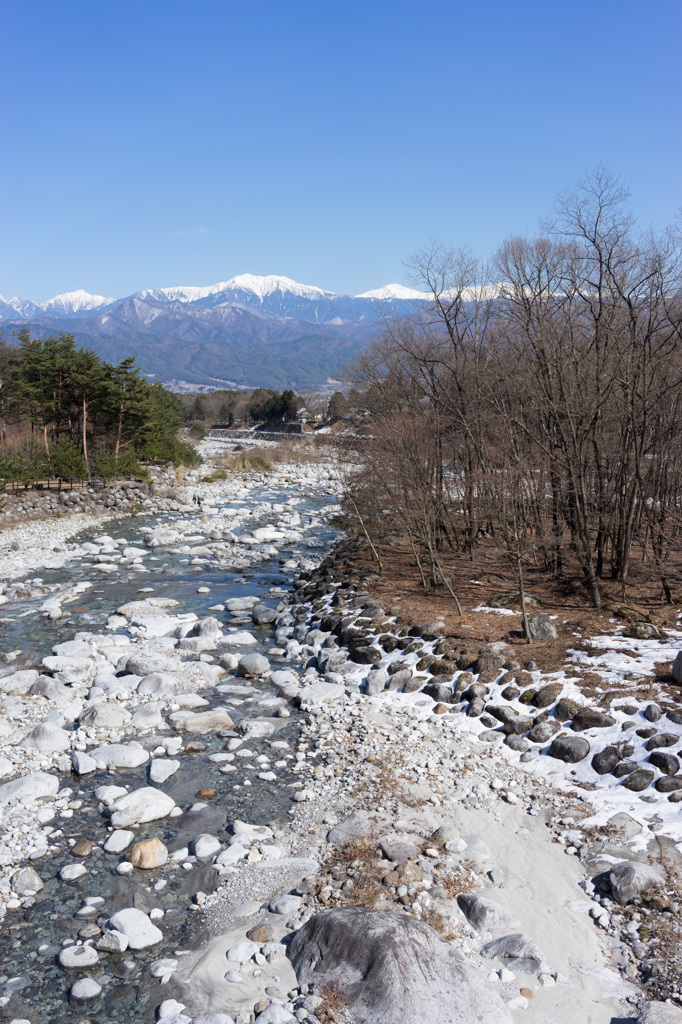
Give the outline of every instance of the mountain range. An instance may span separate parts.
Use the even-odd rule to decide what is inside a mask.
[[[175,287],[145,290],[117,300],[79,290],[60,295],[43,303],[0,296],[0,330],[7,343],[13,343],[13,332],[28,325],[34,337],[43,338],[62,332],[72,334],[79,346],[89,348],[111,363],[133,354],[142,372],[172,388],[185,390],[193,386],[322,388],[382,330],[383,318],[407,316],[428,301],[429,295],[395,284],[354,296],[339,294],[276,276],[261,277],[247,274],[207,287]]]

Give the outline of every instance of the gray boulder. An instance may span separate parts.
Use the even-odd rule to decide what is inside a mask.
[[[594,728],[609,728],[616,724],[616,720],[611,716],[596,709],[588,708],[582,708],[574,717],[572,721],[572,729],[579,732]]]
[[[365,689],[368,696],[376,695],[384,690],[388,679],[388,674],[385,669],[376,668],[370,671],[367,676],[366,680]]]
[[[648,1002],[643,1004],[637,1019],[637,1024],[682,1024],[682,1009],[669,1003],[655,1002]]]
[[[126,657],[124,667],[117,663],[117,671],[124,668],[128,672],[143,677],[153,673],[163,673],[167,666],[167,659],[156,654],[141,652],[136,652]]]
[[[590,744],[585,738],[573,735],[559,735],[552,742],[548,752],[549,756],[568,763],[576,763],[584,759],[590,753]]]
[[[299,985],[309,984],[314,993],[322,993],[333,985],[338,986],[352,1014],[375,1024],[477,1024],[511,1024],[512,1017],[499,996],[478,972],[431,927],[410,917],[358,908],[326,910],[314,916],[295,933],[287,954],[293,965]]]
[[[470,924],[479,931],[491,931],[497,929],[507,929],[520,927],[520,923],[514,914],[495,900],[483,896],[472,894],[460,894],[457,898],[457,903]]]
[[[223,634],[221,624],[215,617],[210,616],[197,621],[192,628],[191,635],[197,637],[216,637]]]
[[[278,613],[272,608],[264,604],[258,604],[252,609],[251,616],[253,622],[258,625],[267,624],[274,622]]]
[[[338,846],[345,846],[358,839],[371,837],[374,833],[375,827],[368,815],[363,811],[354,811],[330,830],[327,836],[327,841]]]
[[[22,740],[20,745],[24,748],[42,752],[57,752],[69,749],[71,744],[70,736],[63,730],[59,724],[48,720],[38,725]]]
[[[99,729],[119,729],[131,720],[131,713],[124,708],[114,703],[103,701],[89,707],[79,718],[79,724],[84,727],[91,727]]]
[[[240,658],[238,665],[238,672],[240,676],[248,677],[249,676],[259,676],[264,674],[270,670],[270,664],[268,660],[264,655],[257,653],[249,653]]]
[[[151,695],[160,696],[171,696],[186,692],[188,688],[184,682],[168,672],[155,671],[144,676],[140,682],[136,692],[143,696]]]
[[[534,640],[555,640],[558,636],[557,629],[549,615],[542,613],[537,613],[528,616],[528,626],[530,638]]]
[[[533,725],[528,734],[528,738],[531,742],[544,744],[550,740],[560,730],[561,726],[555,719],[548,718],[543,721],[537,722]]]
[[[634,899],[646,890],[657,888],[665,884],[665,876],[662,870],[655,866],[627,860],[616,864],[610,869],[609,880],[613,897],[619,904],[624,905]]]
[[[491,959],[499,959],[508,969],[523,971],[527,973],[549,973],[550,969],[542,952],[533,942],[520,933],[513,933],[487,943],[481,950],[482,955]]]
[[[402,668],[391,674],[388,684],[388,690],[397,690],[409,683],[413,677],[413,671],[409,668]]]

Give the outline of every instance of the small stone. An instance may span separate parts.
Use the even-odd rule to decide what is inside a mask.
[[[71,850],[71,853],[75,856],[83,858],[89,856],[92,850],[93,842],[83,839],[77,842]]]
[[[119,853],[126,849],[133,840],[135,836],[134,832],[127,830],[114,830],[104,843],[103,848],[107,853]]]
[[[269,905],[269,909],[271,913],[283,916],[288,916],[296,912],[299,908],[301,904],[301,897],[292,895],[283,895],[273,900]]]
[[[249,940],[245,940],[236,944],[228,949],[226,955],[229,962],[244,963],[250,960],[256,953],[260,951],[260,945]]]
[[[88,872],[83,864],[72,864],[64,867],[60,870],[58,876],[60,880],[70,882],[75,881],[84,876]]]

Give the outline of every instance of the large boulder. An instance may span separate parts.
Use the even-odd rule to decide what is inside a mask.
[[[133,950],[143,949],[156,944],[163,939],[163,933],[151,921],[147,915],[138,909],[126,908],[117,912],[109,920],[106,928],[110,931],[117,931],[128,939],[129,948]]]
[[[70,736],[61,727],[57,722],[45,721],[30,731],[20,744],[24,748],[40,752],[53,753],[69,749],[71,744]]]
[[[531,640],[549,641],[557,639],[558,635],[556,627],[549,615],[542,613],[528,615],[528,627]]]
[[[124,669],[129,673],[143,677],[153,673],[163,673],[168,664],[168,659],[156,653],[148,653],[144,651],[139,651],[125,657],[125,666],[117,665],[117,669]]]
[[[609,728],[616,724],[616,720],[611,716],[594,708],[583,708],[574,717],[572,721],[572,726],[573,730],[578,732],[596,728]]]
[[[92,727],[98,729],[121,729],[131,718],[130,712],[116,704],[104,701],[92,705],[80,715],[79,724],[83,727]]]
[[[665,875],[661,869],[652,865],[626,860],[616,864],[610,869],[609,880],[613,897],[619,904],[624,905],[634,899],[646,890],[658,888],[665,884]]]
[[[253,676],[260,676],[266,673],[270,670],[270,664],[268,660],[264,655],[257,653],[250,653],[241,657],[238,664],[238,672],[240,676],[248,677]]]
[[[573,735],[559,735],[552,742],[548,752],[549,756],[568,763],[576,763],[584,759],[590,753],[590,744],[585,738]]]
[[[0,786],[0,804],[6,803],[12,800],[27,802],[56,796],[59,789],[59,780],[56,776],[41,772],[35,772],[13,780]]]
[[[212,708],[204,712],[195,712],[187,710],[181,710],[173,713],[168,717],[176,730],[197,734],[220,730],[232,730],[233,722],[227,711],[223,708]]]
[[[89,756],[95,761],[97,768],[134,768],[145,764],[149,759],[149,753],[136,740],[123,744],[105,744],[89,751]]]
[[[167,672],[160,672],[154,671],[143,677],[140,682],[137,688],[137,693],[143,696],[173,696],[187,691],[188,687],[186,682]]]
[[[116,829],[124,829],[131,825],[141,824],[163,818],[169,815],[175,806],[175,801],[168,795],[159,790],[152,787],[142,787],[117,799],[112,806],[111,825]]]
[[[365,1019],[371,1024],[474,1024],[511,1024],[512,1018],[502,1000],[481,974],[470,967],[465,958],[428,925],[411,917],[359,908],[323,910],[308,921],[294,934],[288,953],[300,985],[308,984],[316,994],[337,986],[351,1013]]]
[[[637,1019],[637,1024],[682,1024],[682,1009],[670,1003],[654,1002],[647,1002],[642,1005],[639,1015]]]

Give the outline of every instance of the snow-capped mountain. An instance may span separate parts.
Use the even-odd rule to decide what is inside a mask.
[[[112,304],[116,300],[104,296],[94,295],[81,289],[61,294],[45,302],[41,303],[15,297],[7,300],[0,296],[0,319],[19,317],[23,319],[31,319],[44,313],[58,317],[83,316]]]
[[[423,302],[429,301],[430,295],[424,292],[420,292],[397,283],[391,283],[381,288],[365,292],[355,297],[360,299],[364,298],[368,298],[380,300],[403,300]]]
[[[302,284],[284,276],[244,274],[210,286],[180,286],[142,290],[122,299],[113,299],[79,290],[62,294],[44,302],[17,298],[5,299],[0,295],[0,319],[33,319],[44,314],[54,317],[83,316],[112,307],[130,298],[155,302],[175,302],[213,307],[229,304],[248,306],[277,317],[298,317],[319,323],[337,321],[359,322],[375,315],[379,304],[423,303],[429,299],[426,294],[395,283],[354,296],[339,294],[314,286]]]
[[[0,329],[8,342],[19,327],[30,325],[32,336],[43,338],[62,331],[72,334],[79,345],[90,348],[110,362],[134,353],[142,370],[165,382],[177,378],[202,384],[216,378],[235,381],[246,386],[317,386],[345,365],[382,330],[385,316],[407,316],[428,301],[428,296],[395,283],[357,296],[339,294],[282,277],[244,274],[210,286],[182,286],[143,290],[122,299],[111,299],[80,290],[60,295],[45,302],[0,298]]]

